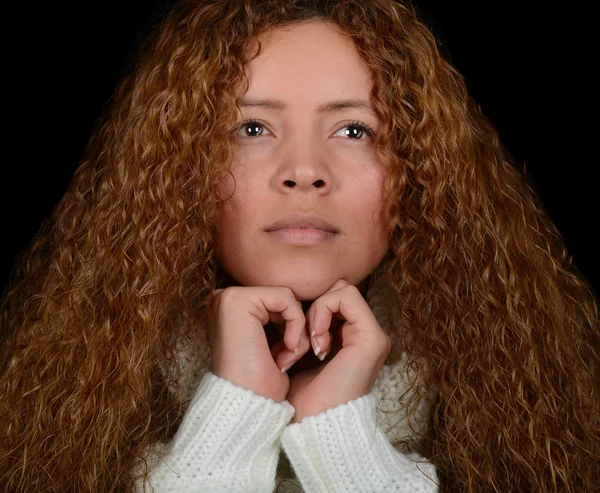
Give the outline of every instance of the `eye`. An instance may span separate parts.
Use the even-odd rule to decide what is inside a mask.
[[[345,132],[342,135],[350,138],[350,140],[365,140],[361,138],[366,135],[369,139],[370,138],[374,137],[375,133],[371,127],[365,123],[360,121],[349,121],[351,122],[346,122],[344,127],[334,134],[335,136],[341,132]]]
[[[340,132],[344,132],[343,136],[347,137],[351,140],[363,140],[363,136],[370,138],[374,137],[375,133],[369,125],[360,121],[350,121],[345,123],[344,127],[336,132],[334,135],[338,135]],[[243,130],[243,135],[239,135],[245,138],[254,138],[263,136],[266,126],[258,120],[252,119],[245,121],[232,132],[237,134]]]
[[[257,120],[251,120],[253,119],[245,121],[238,127],[234,130],[235,135],[236,134],[243,130],[243,134],[239,135],[246,138],[254,138],[262,136],[265,129],[266,128],[264,124]]]

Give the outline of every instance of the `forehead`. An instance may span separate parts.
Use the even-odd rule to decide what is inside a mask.
[[[248,96],[253,98],[286,100],[290,103],[298,102],[306,105],[309,101],[355,98],[368,99],[372,88],[372,76],[368,67],[360,57],[351,37],[341,34],[332,24],[322,21],[311,21],[273,29],[260,38],[261,48],[259,55],[250,61],[246,67],[249,83]]]

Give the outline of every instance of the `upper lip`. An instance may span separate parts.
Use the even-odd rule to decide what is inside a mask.
[[[267,232],[290,228],[305,229],[317,229],[333,233],[337,233],[340,231],[320,216],[315,214],[297,213],[292,213],[280,219],[268,226],[265,230]]]

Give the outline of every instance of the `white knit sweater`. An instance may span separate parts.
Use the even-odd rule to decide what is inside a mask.
[[[430,404],[424,401],[410,426],[405,414],[406,403],[414,390],[409,389],[408,381],[412,375],[405,367],[403,353],[396,362],[384,365],[371,393],[290,425],[295,410],[287,400],[278,403],[235,385],[211,373],[210,353],[207,349],[203,355],[192,355],[181,349],[181,364],[185,370],[179,382],[189,406],[179,429],[170,443],[157,445],[154,456],[156,461],[145,489],[139,481],[137,491],[173,492],[282,493],[310,493],[333,492],[340,493],[437,492],[435,468],[416,453],[412,453],[402,445],[391,445],[425,430]],[[367,298],[378,321],[391,338],[394,348],[402,347],[396,333],[390,331],[387,316],[392,307],[391,293],[380,279],[371,283]],[[417,390],[426,393],[431,403],[436,396],[436,390],[422,387]]]

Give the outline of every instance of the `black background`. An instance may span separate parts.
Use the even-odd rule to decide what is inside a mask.
[[[597,100],[592,69],[598,60],[591,33],[591,9],[572,2],[553,11],[545,1],[540,3],[511,0],[492,0],[463,2],[447,0],[419,0],[414,3],[442,41],[447,55],[465,78],[469,90],[500,133],[500,137],[518,163],[524,163],[543,204],[565,240],[568,252],[598,294],[598,202],[595,188],[598,163],[595,151],[597,123]],[[4,150],[0,173],[0,210],[3,228],[0,261],[0,287],[5,285],[15,254],[29,243],[42,222],[65,192],[92,128],[126,69],[133,49],[165,4],[165,0],[104,0],[100,2],[26,2],[4,10]]]

